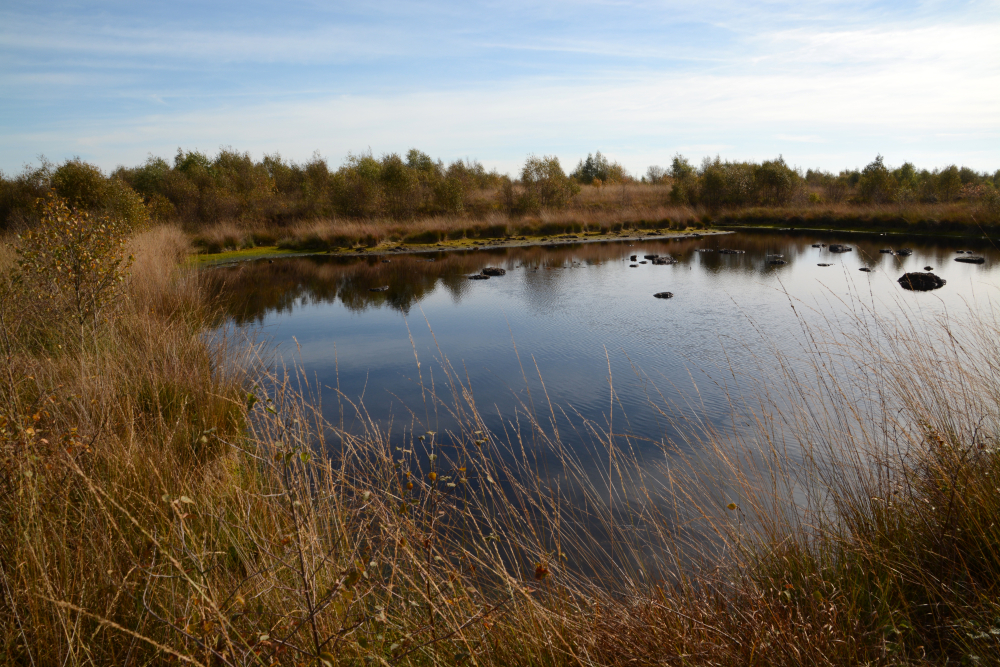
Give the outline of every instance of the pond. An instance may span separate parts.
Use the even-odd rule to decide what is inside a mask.
[[[360,405],[397,438],[427,431],[445,432],[453,426],[453,390],[444,368],[469,389],[484,423],[497,433],[517,428],[518,414],[532,413],[557,430],[567,445],[587,439],[577,429],[586,420],[630,437],[631,447],[650,454],[675,435],[670,413],[688,411],[713,425],[733,422],[733,397],[754,377],[777,366],[776,352],[807,369],[808,328],[831,332],[868,313],[897,314],[923,324],[996,297],[1000,253],[990,242],[828,232],[743,231],[725,235],[558,245],[345,258],[319,255],[255,261],[204,270],[202,280],[222,305],[226,324],[260,332],[282,363],[299,365],[322,391],[325,417],[350,429],[355,414],[338,397]],[[928,265],[947,285],[926,293],[901,289],[897,281],[905,272],[922,272]],[[488,267],[503,268],[506,274],[480,280],[468,279]],[[973,254],[986,260],[979,265],[957,261]],[[670,264],[653,264],[645,255],[669,257]],[[850,252],[831,252],[830,244],[849,244]],[[669,291],[673,298],[653,297]]]

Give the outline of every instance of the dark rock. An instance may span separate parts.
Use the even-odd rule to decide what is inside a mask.
[[[637,255],[630,255],[629,259],[634,262],[635,261],[637,260]]]
[[[841,244],[829,244],[829,252],[842,253],[851,252],[853,249],[853,247],[847,245]]]
[[[722,248],[717,251],[721,254],[741,254],[745,253],[745,250],[730,249]]]
[[[947,282],[933,273],[927,273],[911,272],[903,275],[898,281],[904,289],[916,291],[930,291],[944,286]]]
[[[812,247],[817,248],[823,247],[822,246],[822,244],[812,244]]]
[[[911,256],[913,251],[909,249],[901,249],[897,251],[894,253],[898,256]]]
[[[714,249],[708,248],[698,248],[694,250],[697,252],[714,252]]]
[[[890,248],[884,248],[879,250],[879,252],[885,254],[893,254],[893,250]]]
[[[638,268],[638,265],[636,264],[630,264],[629,267],[632,268]]]
[[[649,260],[655,259],[660,256],[657,254],[645,254],[647,255],[643,255],[644,259]]]
[[[985,263],[985,258],[981,256],[966,256],[955,258],[955,261],[965,263],[977,264],[981,264]]]
[[[478,274],[474,274],[467,276],[468,279],[473,280],[485,280],[489,279],[490,275]]]
[[[674,297],[673,293],[669,292],[660,292],[654,294],[654,298],[666,299]]]
[[[862,267],[858,269],[860,270],[858,271],[867,272],[871,272],[874,270],[868,267]]]
[[[834,265],[827,263],[820,263],[816,265],[822,267],[829,267]]]
[[[770,265],[784,265],[788,263],[783,259],[772,259],[768,261],[769,266]]]
[[[502,276],[506,274],[505,269],[496,267],[485,267],[481,273],[486,276]]]
[[[674,258],[667,256],[660,256],[655,259],[651,260],[653,265],[666,265],[675,264],[678,262]]]
[[[647,264],[647,261],[643,260],[642,260],[637,263],[641,264]]]
[[[375,292],[385,292],[389,290],[389,285],[383,286],[370,288],[370,290],[368,291]]]
[[[933,269],[933,267],[931,266],[925,266],[924,269],[926,271],[932,271]]]

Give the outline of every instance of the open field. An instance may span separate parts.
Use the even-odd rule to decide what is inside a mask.
[[[1000,333],[992,305],[958,314],[925,337],[903,322],[862,313],[852,325],[810,329],[817,381],[786,372],[780,358],[763,360],[759,394],[739,397],[749,428],[723,432],[704,427],[694,412],[664,414],[705,456],[667,469],[638,464],[621,436],[596,424],[581,424],[608,458],[609,469],[595,480],[547,420],[525,405],[507,434],[486,430],[460,375],[445,362],[434,401],[462,425],[451,433],[431,433],[416,418],[388,434],[352,405],[361,427],[347,431],[318,417],[318,393],[298,371],[273,372],[255,341],[205,337],[215,307],[184,264],[191,242],[179,228],[161,225],[132,236],[125,249],[135,263],[118,265],[122,282],[66,282],[50,271],[44,235],[20,240],[21,254],[3,246],[0,301],[4,371],[0,377],[0,629],[0,661],[9,664],[232,664],[739,665],[988,663],[1000,654],[1000,557],[996,477],[1000,472]],[[557,459],[561,483],[533,466],[532,446]],[[845,356],[838,341],[847,336],[860,352]],[[789,441],[807,453],[802,460],[786,456]],[[842,372],[829,377],[821,365],[834,363]],[[88,284],[87,301],[73,297]]]

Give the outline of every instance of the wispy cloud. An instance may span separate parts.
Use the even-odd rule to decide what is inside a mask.
[[[932,2],[906,8],[871,2],[714,2],[384,3],[345,11],[320,5],[290,5],[283,13],[252,6],[231,22],[221,7],[202,17],[194,4],[159,15],[113,9],[89,14],[69,6],[46,12],[24,2],[0,11],[0,85],[10,93],[0,104],[0,167],[11,170],[40,151],[57,158],[78,153],[107,167],[142,160],[148,151],[171,154],[178,145],[213,150],[220,145],[305,159],[317,148],[336,160],[349,150],[400,151],[414,145],[446,158],[477,157],[511,170],[530,152],[554,153],[570,163],[599,147],[637,172],[678,152],[759,159],[780,153],[800,164],[836,168],[868,160],[876,152],[937,164],[960,160],[980,168],[995,168],[1000,149],[1000,14],[1000,2],[947,8]]]

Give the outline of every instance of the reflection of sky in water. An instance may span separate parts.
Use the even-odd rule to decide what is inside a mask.
[[[699,240],[597,244],[557,249],[537,248],[439,255],[436,263],[401,254],[385,264],[377,260],[287,259],[205,271],[206,281],[240,320],[260,323],[287,362],[300,361],[310,377],[329,387],[338,386],[352,400],[362,396],[369,413],[385,421],[391,414],[397,427],[411,423],[406,405],[422,420],[426,420],[409,333],[420,359],[425,384],[433,377],[439,396],[447,399],[449,390],[438,363],[443,352],[463,381],[470,380],[478,407],[492,429],[500,426],[498,414],[511,419],[517,399],[529,401],[514,349],[515,342],[539,417],[549,414],[538,376],[540,372],[552,404],[606,425],[611,405],[608,380],[609,358],[615,391],[615,430],[659,440],[665,435],[662,420],[647,404],[647,396],[662,405],[654,384],[670,402],[703,406],[710,421],[728,422],[730,410],[725,388],[734,386],[733,374],[753,377],[758,366],[774,367],[772,345],[793,356],[802,356],[802,329],[795,313],[816,326],[867,305],[882,313],[905,312],[923,322],[947,310],[958,314],[969,303],[995,298],[999,254],[992,247],[975,249],[989,259],[985,265],[957,264],[955,249],[973,247],[967,242],[911,240],[904,244],[915,252],[907,258],[877,252],[888,241],[870,236],[745,233]],[[896,281],[905,271],[919,271],[931,264],[949,284],[932,293],[902,291]],[[629,254],[673,254],[678,265],[629,267]],[[507,276],[472,282],[463,276],[491,265],[507,268]],[[849,242],[856,250],[842,255],[811,247],[811,243]],[[694,252],[695,248],[733,247],[747,250],[737,256]],[[430,423],[417,428],[447,429],[446,413],[429,411]],[[788,263],[778,268],[766,265],[766,253],[780,253]],[[330,391],[324,391],[327,417],[335,421],[336,404]],[[371,293],[367,288],[389,283],[388,293]],[[658,291],[673,291],[674,299],[653,299]],[[860,266],[874,267],[873,274],[857,271]]]

